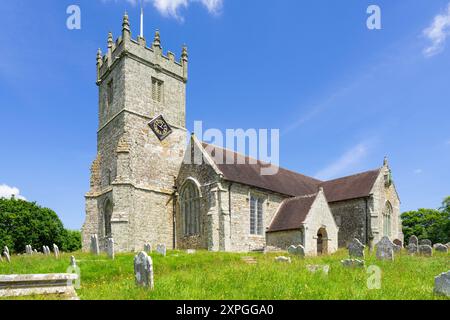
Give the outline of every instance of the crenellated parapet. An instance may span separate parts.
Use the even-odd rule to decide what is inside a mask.
[[[174,53],[169,51],[165,54],[162,49],[160,33],[158,29],[155,33],[155,36],[151,46],[147,46],[145,38],[138,36],[136,40],[132,38],[128,15],[125,13],[123,19],[121,36],[114,41],[112,32],[108,33],[107,46],[107,51],[104,56],[99,48],[97,55],[97,84],[100,85],[110,72],[116,63],[123,57],[129,57],[149,66],[160,72],[164,73],[186,83],[188,78],[187,74],[188,66],[188,56],[187,47],[183,46],[180,59],[177,60]]]

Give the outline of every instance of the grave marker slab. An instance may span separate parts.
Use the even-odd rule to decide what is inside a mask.
[[[112,259],[113,260],[115,259],[115,255],[114,240],[113,238],[108,238],[107,241],[107,251],[108,257]]]
[[[431,246],[429,245],[420,245],[419,244],[418,251],[421,256],[425,256],[430,257],[433,255],[433,250]]]
[[[154,288],[154,284],[153,265],[152,259],[143,251],[134,257],[134,268],[136,284],[140,286],[152,289]]]
[[[365,245],[364,245],[356,238],[354,238],[349,244],[347,248],[348,248],[349,256],[351,257],[355,257],[364,258],[364,251]]]
[[[394,259],[394,245],[389,239],[386,235],[377,243],[376,248],[376,255],[377,259],[382,260],[388,260],[393,261]]]
[[[443,273],[436,277],[435,278],[434,294],[450,297],[450,271]]]
[[[305,251],[303,246],[301,245],[296,245],[298,246],[292,245],[287,250],[289,254],[297,256],[302,258],[305,257]]]

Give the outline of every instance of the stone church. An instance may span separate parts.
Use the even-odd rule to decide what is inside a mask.
[[[188,137],[185,120],[186,104],[186,85],[188,78],[188,52],[186,46],[182,48],[181,59],[177,60],[172,52],[163,53],[158,30],[152,43],[148,45],[143,37],[132,38],[128,16],[124,14],[121,37],[114,41],[112,34],[108,34],[107,51],[105,55],[99,50],[97,54],[97,84],[99,88],[99,124],[97,134],[97,155],[91,167],[90,189],[86,196],[86,219],[82,229],[84,250],[89,250],[91,235],[97,234],[103,249],[108,238],[113,237],[118,251],[141,251],[146,243],[154,245],[163,243],[169,248],[185,249],[189,248],[234,252],[257,251],[269,248],[285,250],[288,246],[302,244],[308,255],[331,253],[347,244],[354,237],[369,245],[385,236],[403,241],[400,217],[400,203],[387,160],[377,169],[329,181],[322,181],[282,168],[274,175],[260,175],[260,169],[264,164],[258,161],[237,162],[228,164],[220,159],[222,155],[250,158],[203,142],[193,135]],[[194,161],[199,154],[202,161]]]

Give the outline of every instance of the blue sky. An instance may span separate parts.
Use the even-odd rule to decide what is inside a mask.
[[[384,1],[287,0],[275,1],[253,0],[148,0],[145,5],[145,33],[150,39],[155,29],[160,28],[163,48],[179,55],[184,42],[189,46],[190,75],[187,94],[188,129],[192,129],[194,120],[202,120],[205,128],[280,128],[280,162],[282,166],[312,176],[327,179],[380,167],[384,156],[388,156],[404,211],[421,207],[438,207],[442,199],[450,194],[450,44],[446,46],[445,41],[450,32],[449,0],[414,0]],[[126,0],[46,0],[40,1],[12,0],[2,3],[0,54],[0,86],[1,110],[0,193],[12,192],[55,210],[68,228],[80,228],[84,220],[84,193],[89,189],[89,167],[96,154],[97,98],[95,59],[97,47],[105,51],[108,30],[119,36],[123,11],[128,10],[134,37],[139,31],[139,8]],[[367,8],[372,3],[381,7],[382,30],[367,30]],[[81,7],[81,30],[68,30],[66,9],[71,3]]]

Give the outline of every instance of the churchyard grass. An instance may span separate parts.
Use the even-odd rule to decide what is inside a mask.
[[[104,254],[97,256],[79,252],[70,254],[62,253],[58,260],[52,256],[36,255],[30,256],[24,255],[12,257],[11,264],[0,262],[0,274],[53,273],[64,273],[69,265],[71,255],[75,256],[81,272],[81,288],[76,290],[81,299],[211,299],[274,299],[278,300],[329,299],[449,299],[433,295],[434,277],[450,269],[450,258],[448,254],[435,252],[432,258],[409,256],[404,252],[395,255],[395,261],[378,261],[373,252],[370,256],[366,250],[366,267],[374,265],[381,269],[381,289],[368,290],[367,281],[371,274],[367,273],[367,268],[349,269],[341,266],[341,260],[347,258],[347,250],[340,250],[334,255],[301,259],[291,256],[292,264],[273,261],[281,254],[265,254],[260,253],[242,254],[216,253],[200,251],[192,255],[182,251],[168,251],[166,257],[152,252],[155,287],[153,291],[136,287],[134,279],[133,254],[116,254],[115,260],[111,260]],[[330,269],[327,275],[320,271],[313,273],[307,270],[306,265],[328,265]],[[241,257],[254,257],[258,264],[247,264]],[[53,299],[58,297],[35,296],[34,299]]]

